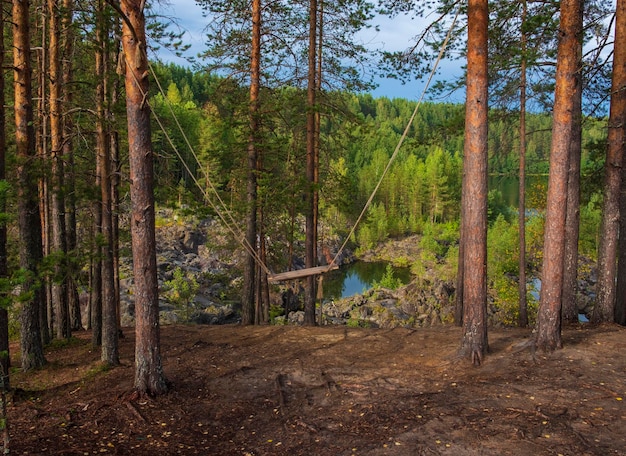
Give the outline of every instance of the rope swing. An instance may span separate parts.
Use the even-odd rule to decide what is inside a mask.
[[[267,276],[270,282],[279,282],[298,279],[316,275],[320,275],[339,268],[337,261],[371,204],[391,166],[396,158],[422,103],[428,88],[445,51],[460,12],[459,7],[437,57],[421,95],[396,147],[371,194],[345,240],[335,255],[330,264],[326,265],[289,271],[275,274],[271,272],[267,266],[258,255],[255,248],[249,243],[242,232],[237,228],[237,224],[200,162],[196,153],[178,119],[151,64],[148,63],[150,71],[165,102],[184,140],[210,189],[212,194],[218,202],[219,206],[213,200],[210,195],[193,173],[171,138],[160,119],[150,105],[146,93],[141,93],[148,104],[155,119],[178,158],[206,200],[233,236],[252,257]]]

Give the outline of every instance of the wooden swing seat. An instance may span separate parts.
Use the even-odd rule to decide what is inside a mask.
[[[338,269],[340,267],[333,263],[334,264],[315,267],[289,271],[281,273],[276,274],[268,275],[268,282],[277,282],[298,279],[311,276],[325,273],[329,271]]]

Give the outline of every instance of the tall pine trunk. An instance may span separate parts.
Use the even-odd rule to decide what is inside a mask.
[[[36,112],[35,154],[43,159],[48,159],[47,139],[49,134],[48,129],[47,96],[46,97],[48,63],[47,62],[48,51],[47,40],[47,15],[42,7],[36,17],[36,23],[41,32],[41,46],[36,47],[36,59],[37,63],[36,70],[37,78],[31,76],[31,83],[37,81],[36,89],[32,89],[31,93],[36,90],[38,102]],[[42,240],[42,257],[47,257],[51,254],[50,189],[49,173],[41,172],[38,177],[39,205]],[[54,334],[54,328],[56,316],[52,300],[52,278],[48,275],[43,282],[42,293],[42,304],[39,309],[40,329],[42,336],[44,346],[50,342]]]
[[[4,306],[0,306],[0,373],[1,377],[0,388],[6,390],[10,389],[9,374],[10,361],[9,340],[9,318],[8,311]],[[6,180],[6,116],[5,105],[6,101],[5,92],[5,73],[0,71],[0,180]],[[6,223],[0,223],[0,280],[6,280],[9,276],[8,267],[7,244],[7,228]],[[5,11],[2,10],[0,21],[2,34],[0,37],[0,56],[5,56],[5,26],[8,22]],[[0,213],[5,213],[7,209],[6,202],[6,194],[0,194]],[[4,62],[4,58],[0,61]]]
[[[309,0],[309,33],[308,66],[306,132],[307,136],[306,143],[306,180],[307,184],[306,195],[305,230],[305,268],[314,268],[317,264],[316,252],[317,236],[316,224],[317,220],[316,211],[316,194],[317,190],[315,181],[316,177],[316,142],[315,138],[316,128],[316,104],[317,86],[316,82],[317,26],[317,0]],[[314,274],[306,277],[304,309],[304,325],[315,325],[315,312],[316,282]]]
[[[578,248],[580,225],[580,177],[582,150],[582,36],[583,19],[582,13],[578,16],[579,42],[577,49],[578,54],[577,58],[578,64],[576,91],[572,95],[574,103],[572,113],[573,117],[567,189],[568,187],[565,235],[564,268],[561,314],[563,322],[578,323],[578,306],[577,302],[578,284]]]
[[[620,235],[618,241],[618,265],[616,291],[615,310],[615,322],[621,325],[626,325],[626,236]],[[624,163],[621,170],[620,199],[619,208],[620,212],[619,223],[619,233],[626,233],[626,163]],[[623,158],[626,162],[626,157]]]
[[[525,28],[527,15],[527,5],[526,0],[524,0],[522,7],[521,40],[521,51],[522,57],[520,71],[520,119],[519,134],[520,138],[519,159],[518,223],[519,237],[518,287],[519,299],[519,309],[518,326],[523,327],[528,326],[527,298],[526,277],[526,203],[525,199],[526,189],[526,114],[527,92],[527,59],[526,55],[527,45],[527,37]]]
[[[135,379],[134,386],[140,395],[159,395],[167,392],[168,388],[163,370],[160,349],[159,309],[156,257],[153,154],[151,141],[150,122],[150,110],[146,102],[148,91],[148,63],[146,49],[144,2],[136,0],[121,0],[121,11],[125,16],[122,32],[122,41],[125,63],[125,78],[130,170],[131,223],[131,233],[133,257],[133,270],[135,285],[136,338],[135,353]]]
[[[464,244],[463,303],[463,335],[460,354],[470,358],[475,365],[479,365],[488,350],[486,309],[487,289],[487,143],[488,117],[487,41],[488,29],[488,0],[469,0],[468,7],[467,78],[466,101],[466,119],[465,132],[463,193],[462,197],[464,224],[463,240]]]
[[[51,252],[56,254],[55,275],[51,285],[51,298],[55,317],[54,322],[55,334],[56,338],[67,338],[71,337],[70,315],[67,294],[67,251],[65,217],[64,172],[62,106],[62,78],[60,32],[61,15],[58,0],[48,0],[49,36],[49,66],[48,70],[49,96],[50,138],[51,185],[50,204]]]
[[[74,156],[72,137],[72,124],[69,114],[66,113],[63,117],[64,140],[62,144],[64,161],[65,209],[66,245],[68,254],[67,291],[70,325],[72,330],[82,330],[82,315],[79,298],[77,278],[80,272],[80,268],[77,264],[76,256],[77,242],[76,204],[75,183]],[[64,63],[62,67],[62,96],[65,106],[71,106],[73,97],[71,87],[73,76],[73,54],[74,48],[73,43],[74,37],[72,16],[74,8],[73,0],[63,0],[62,33]]]
[[[567,204],[567,190],[571,141],[572,137],[573,113],[575,103],[572,94],[576,91],[578,64],[577,58],[578,36],[578,17],[582,6],[580,0],[562,0],[560,9],[559,42],[558,46],[552,136],[546,217],[544,239],[542,281],[535,342],[538,349],[545,351],[552,351],[562,347],[561,330],[562,325],[561,314],[562,293],[564,270],[565,228]]]
[[[102,347],[103,335],[104,281],[104,255],[106,247],[102,242],[103,234],[103,217],[104,209],[101,194],[100,198],[96,198],[93,205],[94,216],[93,221],[93,255],[90,303],[91,312],[92,346]],[[95,182],[96,188],[104,187],[102,171],[102,157],[106,152],[106,135],[104,129],[104,111],[103,107],[104,101],[104,84],[103,67],[104,53],[102,41],[104,13],[103,8],[103,2],[99,0],[96,18],[96,48],[95,57],[96,93],[96,156]],[[101,354],[105,351],[101,348]]]
[[[257,271],[257,266],[253,252],[257,252],[257,208],[258,204],[257,177],[258,158],[259,112],[260,73],[261,35],[261,5],[260,0],[252,0],[252,38],[250,70],[249,129],[250,127],[247,152],[248,175],[247,179],[246,206],[246,231],[245,240],[249,249],[244,266],[244,278],[242,302],[242,324],[248,325],[255,323],[255,305],[257,294],[257,283],[259,279]]]
[[[615,283],[617,275],[617,248],[619,229],[620,207],[620,191],[622,168],[624,164],[624,142],[626,138],[625,124],[626,118],[626,47],[624,43],[626,39],[626,0],[617,0],[615,27],[615,42],[613,58],[612,88],[611,93],[608,138],[608,147],[605,165],[604,196],[598,256],[598,269],[597,298],[592,315],[592,322],[613,322],[615,318],[616,288]]]
[[[98,173],[100,177],[102,226],[101,231],[102,237],[102,341],[101,360],[111,365],[119,365],[117,318],[117,306],[115,300],[112,223],[111,196],[111,174],[109,136],[107,130],[106,102],[108,83],[107,64],[109,55],[108,50],[108,20],[105,13],[105,2],[100,0],[98,6],[97,48],[96,67],[96,76],[98,80],[96,88],[97,122],[96,134],[97,138],[97,159]]]
[[[22,304],[20,319],[21,327],[20,350],[23,371],[38,368],[45,364],[40,326],[40,310],[43,304],[43,291],[38,282],[37,270],[42,258],[41,224],[38,201],[37,170],[40,164],[36,156],[32,95],[31,47],[29,25],[29,0],[14,0],[12,9],[13,25],[13,50],[15,106],[15,140],[18,163],[17,168],[18,215],[19,235],[19,248],[20,266],[24,274],[22,289],[23,296],[27,297]]]

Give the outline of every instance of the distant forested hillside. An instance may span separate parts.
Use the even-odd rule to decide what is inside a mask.
[[[162,204],[182,201],[192,206],[202,201],[198,186],[208,186],[208,180],[219,189],[235,211],[243,210],[245,170],[247,89],[238,86],[231,81],[173,65],[157,65],[157,75],[165,95],[159,93],[157,84],[153,84],[152,105],[179,153],[157,124],[154,129],[154,142],[157,153],[157,193]],[[356,241],[364,248],[388,237],[422,232],[426,224],[458,221],[461,184],[464,107],[458,104],[425,102],[421,105],[397,158],[382,184],[364,221],[359,227]],[[370,94],[324,93],[322,102],[320,177],[321,223],[331,233],[346,233],[377,184],[416,106],[416,101],[402,99],[374,98]],[[262,91],[263,105],[261,152],[263,164],[260,179],[266,229],[269,235],[294,243],[300,235],[299,218],[303,211],[301,195],[304,191],[305,119],[305,93],[298,89],[285,88]],[[514,176],[518,173],[518,153],[519,141],[517,112],[492,111],[489,134],[489,169],[491,174]],[[599,184],[602,155],[606,134],[606,119],[587,118],[584,123],[583,140],[583,167],[587,191],[584,196],[585,203]],[[527,172],[531,174],[547,174],[551,135],[551,113],[536,113],[528,115]],[[176,115],[189,143],[184,138],[171,113]],[[273,260],[282,263],[290,260],[277,254]]]

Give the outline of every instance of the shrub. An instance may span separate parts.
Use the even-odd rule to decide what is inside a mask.
[[[179,267],[174,270],[172,280],[165,282],[166,296],[169,301],[178,308],[182,310],[184,321],[189,321],[192,311],[192,303],[199,290],[199,285],[194,277],[184,273],[182,269]]]
[[[375,288],[384,288],[394,290],[402,286],[402,282],[399,278],[395,277],[392,265],[391,264],[387,264],[385,272],[379,283],[378,281],[374,281],[373,286]]]
[[[498,315],[497,320],[506,326],[513,326],[517,325],[519,317],[519,292],[518,283],[510,277],[505,276],[501,276],[494,281],[492,288],[492,296],[494,300],[493,304]],[[535,325],[538,304],[532,293],[527,293],[527,311],[530,326]]]

